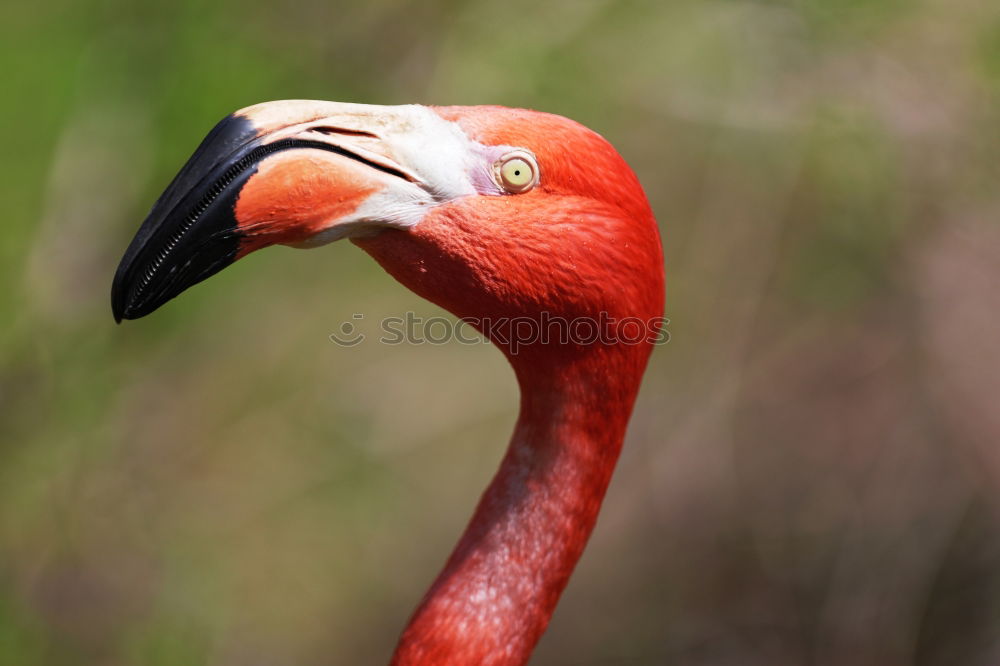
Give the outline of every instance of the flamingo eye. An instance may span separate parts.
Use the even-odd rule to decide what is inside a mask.
[[[525,151],[516,151],[506,155],[495,164],[494,168],[498,183],[506,191],[513,194],[523,193],[533,188],[538,182],[538,169],[533,156]]]

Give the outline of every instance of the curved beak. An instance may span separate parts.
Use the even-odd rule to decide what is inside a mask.
[[[386,107],[306,101],[281,101],[252,106],[224,118],[208,135],[154,205],[121,259],[111,288],[112,308],[116,321],[139,318],[150,313],[191,286],[207,278],[252,251],[271,244],[314,245],[372,232],[375,227],[415,225],[428,205],[440,200],[440,193],[405,166],[414,148],[411,136],[418,107]]]

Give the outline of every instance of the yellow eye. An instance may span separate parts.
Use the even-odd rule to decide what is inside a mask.
[[[497,172],[499,183],[508,193],[520,193],[530,190],[537,182],[537,170],[533,158],[525,153],[518,152],[507,156],[497,163]]]

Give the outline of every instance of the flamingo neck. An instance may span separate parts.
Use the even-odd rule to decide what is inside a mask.
[[[622,445],[625,430],[649,351],[646,345],[626,349],[607,347],[555,368],[543,368],[528,360],[511,358],[521,386],[521,410],[511,441],[499,470],[483,495],[463,536],[404,631],[392,662],[396,666],[471,664],[502,666],[525,664],[545,628],[592,531]]]

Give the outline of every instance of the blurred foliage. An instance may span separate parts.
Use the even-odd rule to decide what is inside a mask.
[[[515,416],[516,386],[500,355],[485,345],[336,347],[326,337],[358,311],[370,322],[404,311],[443,314],[402,289],[348,243],[309,252],[273,249],[242,261],[147,319],[116,328],[107,295],[119,256],[152,202],[213,123],[234,109],[273,98],[313,98],[374,103],[497,104],[538,108],[570,116],[605,134],[639,173],[661,223],[667,257],[671,343],[655,353],[599,527],[533,664],[994,664],[1000,661],[1000,421],[994,403],[1000,384],[1000,226],[1000,9],[986,0],[735,0],[506,2],[373,0],[365,3],[55,1],[3,5],[0,50],[4,73],[0,191],[7,219],[0,245],[0,530],[0,665],[384,663],[408,614],[440,566],[500,457]]]

